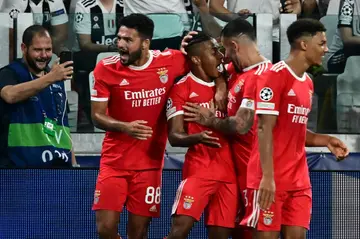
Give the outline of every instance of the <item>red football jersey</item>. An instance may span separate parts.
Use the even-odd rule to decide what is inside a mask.
[[[311,109],[311,105],[313,92],[313,83],[309,76],[305,73],[301,78],[297,76],[285,62],[282,61],[273,65],[271,69],[261,75],[260,79],[257,82],[256,114],[269,114],[278,116],[276,124],[273,130],[273,153],[274,175],[277,191],[288,191],[305,189],[311,187],[309,176],[305,149],[305,145],[308,115]],[[248,166],[248,177],[247,186],[250,188],[258,189],[262,176],[259,148],[258,144],[254,144],[254,148]]]
[[[167,139],[167,130],[165,112],[165,106],[170,90],[174,83],[175,77],[186,74],[188,70],[186,59],[180,51],[171,50],[166,52],[154,51],[150,51],[150,56],[148,61],[142,66],[122,66],[119,55],[106,58],[97,65],[94,71],[95,82],[91,98],[92,101],[108,101],[108,109],[107,114],[114,119],[125,122],[131,122],[137,120],[144,120],[148,122],[147,125],[153,129],[153,133],[152,137],[146,140],[138,140],[122,132],[106,132],[103,143],[101,159],[101,166],[109,166],[114,169],[133,170],[160,169],[163,164],[163,160]]]
[[[233,86],[229,89],[228,98],[228,103],[227,110],[228,116],[235,116],[240,107],[247,108],[255,110],[256,90],[256,83],[258,76],[271,67],[271,62],[267,60],[243,69],[243,73],[234,73],[230,76],[229,83]],[[242,135],[238,134],[232,137],[231,138],[230,143],[237,172],[238,182],[241,189],[246,189],[246,184],[247,166],[251,153],[253,145],[253,140],[255,132],[256,124],[253,124],[252,128],[248,132],[247,134]]]
[[[185,156],[185,162],[183,168],[183,178],[191,177],[195,177],[204,179],[221,181],[226,182],[235,182],[235,172],[230,147],[227,140],[223,135],[196,123],[190,122],[188,123],[184,122],[185,131],[190,135],[202,132],[206,130],[213,131],[212,136],[218,137],[222,148],[213,148],[202,144],[198,144],[189,148]],[[175,116],[180,115],[184,113],[183,106],[188,102],[197,103],[204,107],[210,108],[210,102],[214,97],[216,91],[214,82],[206,82],[189,73],[172,88],[167,105],[167,116],[168,120]],[[226,114],[217,110],[216,113],[217,117],[225,118]]]

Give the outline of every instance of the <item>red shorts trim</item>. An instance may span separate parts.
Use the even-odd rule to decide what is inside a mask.
[[[253,227],[260,231],[280,231],[282,225],[303,227],[309,230],[312,206],[312,195],[311,188],[295,191],[276,192],[275,201],[271,206],[269,210],[265,211],[260,209],[257,202],[258,194],[258,190],[248,189],[248,205],[246,208],[245,216],[241,222],[241,225]]]
[[[98,176],[94,197],[92,210],[109,210],[121,212],[125,203],[128,211],[137,215],[151,217],[160,217],[161,182],[162,170],[127,171],[122,169],[122,172],[118,174],[119,176],[113,176],[107,177],[103,175],[101,170]]]
[[[228,183],[210,180],[189,177],[180,183],[172,210],[172,214],[181,215],[187,215],[199,220],[203,212],[205,212],[205,224],[208,225],[234,228],[238,203],[238,193],[237,184],[233,183]]]
[[[248,191],[247,189],[239,188],[239,199],[238,208],[238,212],[236,220],[236,224],[239,226],[245,215],[247,204],[248,206]]]

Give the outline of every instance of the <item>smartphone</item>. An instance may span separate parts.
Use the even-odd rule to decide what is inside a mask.
[[[281,7],[283,12],[281,13],[286,13],[286,8],[285,10],[286,4],[285,5],[286,1],[287,0],[280,0],[281,4]]]
[[[64,63],[68,61],[73,61],[73,52],[71,51],[64,51],[60,53],[60,64]],[[66,66],[66,68],[74,65],[72,64],[70,64]],[[72,77],[72,75],[69,75],[67,76]]]
[[[64,51],[60,53],[60,64],[61,64],[67,61],[73,61],[73,52],[71,51]]]

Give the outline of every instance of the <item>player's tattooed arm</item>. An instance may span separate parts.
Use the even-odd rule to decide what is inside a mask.
[[[313,132],[309,130],[307,130],[306,135],[306,147],[326,147],[336,156],[337,160],[341,160],[347,157],[349,153],[349,151],[346,145],[339,139],[335,137],[329,135],[323,134],[318,134]]]
[[[205,108],[197,104],[191,103],[186,103],[188,104],[183,108],[186,109],[185,116],[186,116],[185,121],[192,121],[221,132],[225,134],[246,134],[253,125],[254,115],[254,110],[248,108],[242,107],[239,108],[235,116],[224,118],[226,119],[217,118],[216,116],[214,107],[212,103],[210,109]]]
[[[254,110],[246,108],[240,107],[235,116],[228,117],[224,119],[221,119],[216,117],[212,117],[210,120],[210,127],[226,134],[246,134],[252,126],[253,124],[254,114]]]
[[[147,126],[147,122],[142,120],[138,120],[130,122],[125,122],[119,121],[113,118],[106,114],[108,103],[107,101],[103,102],[98,102],[92,101],[91,104],[92,111],[91,112],[92,119],[94,126],[105,131],[122,132],[127,134],[134,138],[141,140],[145,140],[151,137],[153,132],[151,127]]]
[[[273,160],[273,129],[275,126],[277,120],[277,116],[273,115],[259,115],[258,130],[257,129],[260,156],[260,160],[262,172],[262,177],[259,188],[259,197],[258,201],[261,209],[267,210],[271,205],[274,201],[275,189],[274,173]]]
[[[211,132],[209,131],[204,131],[200,133],[194,134],[187,134],[184,129],[184,119],[183,115],[178,115],[173,117],[168,120],[168,139],[172,147],[189,147],[201,143],[211,147],[220,147],[220,145],[218,141],[219,139],[211,136]]]

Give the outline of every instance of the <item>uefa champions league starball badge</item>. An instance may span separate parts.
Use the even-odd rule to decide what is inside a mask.
[[[260,99],[264,101],[270,101],[273,97],[273,93],[272,89],[268,87],[265,87],[261,89],[260,94]]]

